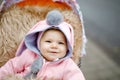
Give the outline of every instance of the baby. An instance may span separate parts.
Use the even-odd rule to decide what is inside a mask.
[[[51,78],[54,78],[54,80],[85,80],[85,79],[81,71],[71,58],[72,56],[73,47],[74,43],[74,33],[71,25],[65,22],[64,23],[63,17],[59,11],[55,10],[52,11],[47,14],[47,15],[45,20],[39,22],[35,25],[32,28],[25,37],[23,41],[21,43],[16,53],[16,57],[8,61],[5,65],[0,68],[0,80],[4,78],[6,76],[10,74],[13,75],[18,75],[26,79],[31,77],[34,78],[38,79],[47,80]]]

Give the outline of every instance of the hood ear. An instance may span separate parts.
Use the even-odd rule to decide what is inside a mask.
[[[59,25],[62,21],[63,23],[63,17],[61,13],[57,10],[52,10],[54,11],[51,11],[47,14],[46,19],[47,24],[51,26]]]

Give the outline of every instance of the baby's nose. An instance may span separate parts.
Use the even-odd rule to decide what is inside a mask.
[[[52,43],[51,46],[53,48],[57,48],[58,47],[57,43]]]

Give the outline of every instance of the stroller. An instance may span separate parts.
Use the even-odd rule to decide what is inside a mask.
[[[4,65],[7,61],[15,56],[16,56],[16,51],[20,43],[24,37],[27,32],[28,32],[31,27],[39,21],[45,19],[46,14],[50,11],[54,9],[59,10],[62,14],[64,17],[65,21],[72,25],[74,30],[75,38],[74,49],[72,58],[76,64],[80,67],[81,63],[81,58],[84,54],[85,56],[85,49],[86,39],[83,22],[82,18],[82,14],[80,10],[79,6],[75,0],[0,0],[0,38],[1,36],[0,41],[0,66]]]

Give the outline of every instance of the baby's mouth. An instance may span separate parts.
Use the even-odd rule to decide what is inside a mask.
[[[54,51],[50,51],[50,53],[57,54],[59,52]]]

